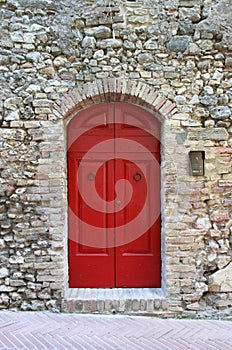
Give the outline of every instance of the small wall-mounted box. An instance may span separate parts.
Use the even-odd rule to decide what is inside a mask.
[[[204,175],[204,164],[205,152],[203,151],[191,151],[189,152],[190,170],[190,175],[195,176],[199,176]]]

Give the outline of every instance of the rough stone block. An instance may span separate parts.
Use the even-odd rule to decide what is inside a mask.
[[[216,272],[210,276],[208,280],[209,290],[211,292],[232,292],[232,263],[230,263],[224,268]]]
[[[215,107],[210,110],[210,114],[213,119],[226,119],[232,116],[230,115],[232,114],[229,107],[227,106],[217,106],[219,107]]]
[[[167,49],[170,51],[177,52],[185,52],[188,48],[191,41],[191,38],[188,36],[175,36],[169,41],[167,45]]]
[[[194,140],[192,139],[199,140],[219,140],[224,141],[222,140],[227,140],[229,137],[228,131],[224,128],[208,128],[210,129],[202,128],[194,128],[194,130],[190,130],[189,132],[189,136],[190,140]]]

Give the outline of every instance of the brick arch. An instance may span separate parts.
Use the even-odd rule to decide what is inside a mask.
[[[146,83],[135,80],[115,78],[108,78],[101,80],[96,80],[93,82],[85,83],[75,88],[66,94],[60,102],[55,104],[53,111],[60,118],[69,119],[75,112],[99,103],[116,102],[125,102],[139,105],[157,113],[161,120],[165,118],[170,118],[176,111],[175,104],[162,95],[158,92],[154,90],[154,87]]]

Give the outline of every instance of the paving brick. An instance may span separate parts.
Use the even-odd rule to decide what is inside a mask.
[[[165,320],[148,317],[111,316],[66,314],[57,314],[46,312],[20,312],[16,313],[4,311],[0,312],[0,349],[8,350],[41,350],[46,349],[53,350],[81,350],[96,349],[113,350],[117,349],[136,350],[183,350],[187,349],[194,350],[230,350],[232,347],[232,323],[228,321],[180,320],[169,319]]]

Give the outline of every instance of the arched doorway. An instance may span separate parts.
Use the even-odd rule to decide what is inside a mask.
[[[74,288],[115,288],[119,287],[148,288],[157,288],[161,287],[160,209],[160,123],[147,111],[140,107],[126,103],[115,102],[96,105],[80,112],[72,119],[68,126],[68,185],[69,207],[69,287]]]

